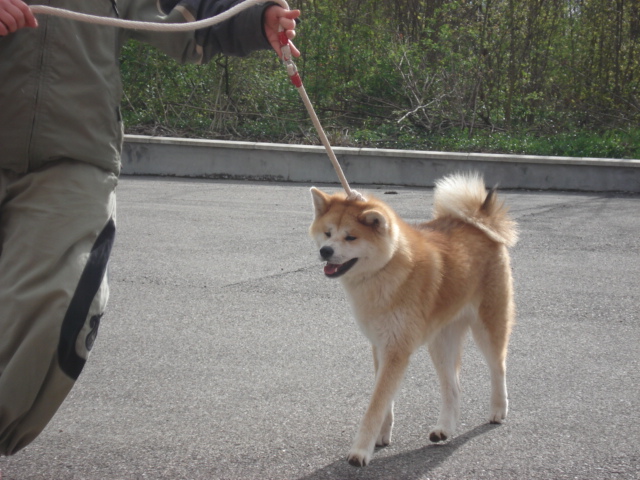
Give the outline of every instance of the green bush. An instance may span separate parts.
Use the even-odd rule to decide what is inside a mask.
[[[295,43],[303,54],[296,62],[309,96],[332,143],[347,146],[625,158],[640,158],[640,12],[635,2],[602,2],[598,0],[532,2],[528,0],[422,0],[399,2],[388,0],[299,0],[291,5],[304,13]],[[150,134],[293,143],[319,143],[302,102],[273,52],[259,52],[243,59],[219,56],[206,66],[180,66],[149,47],[132,42],[123,50],[122,67],[125,95],[123,113],[129,132]]]

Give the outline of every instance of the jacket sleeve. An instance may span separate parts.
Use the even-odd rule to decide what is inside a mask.
[[[215,55],[221,53],[234,56],[245,56],[254,51],[271,48],[263,29],[263,16],[266,9],[272,3],[261,3],[247,9],[224,22],[202,29],[194,31],[172,33],[129,30],[122,30],[122,41],[132,38],[151,44],[182,63],[206,63]],[[182,23],[205,19],[223,13],[244,0],[118,0],[118,4],[126,7],[121,13],[121,17],[132,20],[167,23]]]

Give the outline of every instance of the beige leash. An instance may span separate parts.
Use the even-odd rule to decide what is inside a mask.
[[[205,19],[192,22],[178,23],[145,22],[98,16],[71,11],[43,5],[34,5],[30,6],[31,11],[36,14],[42,14],[60,17],[93,24],[130,29],[164,32],[179,32],[195,30],[211,26],[223,22],[236,15],[242,11],[257,4],[265,3],[265,0],[245,0],[245,1],[216,16]],[[289,7],[285,0],[269,0],[280,5],[288,11]]]

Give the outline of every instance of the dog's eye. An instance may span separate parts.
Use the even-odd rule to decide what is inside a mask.
[[[326,231],[328,232],[325,232],[325,236],[328,238],[332,237],[331,236],[331,232],[330,231]]]
[[[353,236],[349,235],[348,234],[345,238],[346,241],[349,242],[356,240],[357,238]]]

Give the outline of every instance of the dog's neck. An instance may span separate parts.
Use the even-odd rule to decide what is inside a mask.
[[[369,305],[378,305],[387,303],[391,297],[397,294],[412,272],[412,253],[407,239],[399,232],[395,239],[395,247],[389,261],[381,268],[373,272],[368,272],[352,276],[347,275],[341,278],[344,287],[348,294]]]

